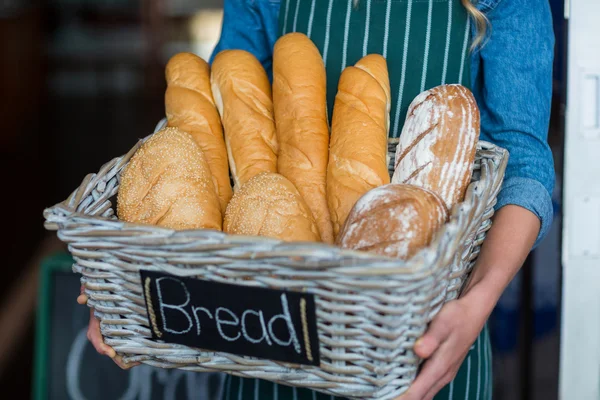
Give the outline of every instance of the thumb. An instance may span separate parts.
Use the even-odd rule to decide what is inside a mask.
[[[441,343],[439,339],[433,335],[428,332],[423,336],[415,342],[414,349],[415,353],[421,358],[426,359],[430,357],[439,347]]]
[[[449,331],[449,327],[439,319],[434,319],[425,334],[415,342],[414,349],[415,353],[421,358],[426,359],[432,356],[432,355],[448,337]]]
[[[82,284],[80,287],[80,293],[78,297],[77,298],[77,302],[78,304],[83,305],[87,304],[88,298],[88,297],[85,293],[85,286]]]

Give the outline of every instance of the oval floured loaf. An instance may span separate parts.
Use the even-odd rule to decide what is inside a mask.
[[[478,107],[472,93],[464,86],[454,84],[439,86],[426,91],[417,96],[409,106],[406,121],[402,131],[396,153],[395,166],[392,183],[402,183],[415,185],[433,191],[443,199],[448,209],[452,209],[455,205],[463,200],[466,189],[470,182],[480,129],[480,120]]]

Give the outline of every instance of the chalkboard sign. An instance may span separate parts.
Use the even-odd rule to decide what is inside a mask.
[[[181,399],[216,400],[220,397],[224,376],[217,373],[199,373],[174,369],[163,369],[151,367],[143,364],[126,371],[119,368],[110,358],[98,354],[87,339],[86,335],[89,318],[89,307],[77,304],[76,300],[80,286],[80,276],[71,271],[73,260],[69,255],[61,253],[45,260],[41,266],[38,313],[36,327],[36,344],[34,386],[34,400],[103,400],[108,399],[137,400],[177,400]]]
[[[144,287],[144,295],[154,339],[211,350],[307,365],[319,365],[319,351],[314,294],[222,283],[187,277],[174,276],[160,272],[141,270],[140,274]]]

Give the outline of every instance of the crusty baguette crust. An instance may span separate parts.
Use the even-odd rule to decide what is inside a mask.
[[[279,144],[278,172],[290,180],[296,187],[305,200],[316,219],[323,242],[333,243],[332,225],[326,198],[326,175],[328,159],[329,133],[327,118],[326,91],[326,75],[323,60],[317,48],[309,38],[300,33],[289,33],[280,38],[275,44],[273,59],[273,94],[275,118]]]
[[[413,184],[430,190],[436,193],[442,198],[449,210],[463,200],[466,189],[470,182],[480,129],[479,111],[472,93],[463,86],[455,84],[439,86],[426,91],[417,96],[409,106],[407,117],[396,152],[395,169],[392,182]]]
[[[172,229],[209,229],[222,230],[222,215],[219,200],[214,187],[209,166],[201,149],[190,135],[174,127],[166,127],[153,135],[137,150],[122,173],[117,199],[117,214],[120,219],[127,222],[156,225]]]
[[[223,124],[226,146],[229,159],[229,165],[235,183],[234,190],[238,190],[241,186],[255,175],[262,172],[277,172],[277,163],[278,145],[273,114],[273,104],[271,94],[271,86],[264,68],[252,53],[241,50],[226,50],[219,53],[213,61],[211,73],[211,84],[213,96]]]
[[[191,135],[202,150],[210,168],[214,185],[220,200],[221,208],[223,214],[232,195],[232,192],[227,153],[223,136],[223,132],[220,118],[214,102],[210,85],[210,69],[208,64],[201,58],[191,53],[178,53],[169,60],[166,67],[166,75],[167,89],[165,95],[165,106],[168,126],[177,127]]]
[[[333,112],[329,162],[327,174],[327,199],[333,225],[334,236],[337,237],[350,211],[358,199],[371,189],[390,183],[387,159],[387,141],[389,130],[390,93],[387,66],[382,56],[370,55],[360,60],[355,66],[347,67],[343,72],[340,79]]]
[[[395,184],[389,184],[373,189],[359,199],[348,217],[337,243],[343,248],[370,252],[379,255],[407,260],[429,244],[434,236],[447,220],[448,216],[447,210],[441,198],[432,192],[413,185]]]

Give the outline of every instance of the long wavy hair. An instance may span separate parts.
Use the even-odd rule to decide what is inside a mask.
[[[489,25],[489,21],[483,12],[482,12],[473,4],[478,0],[461,0],[462,3],[469,15],[475,23],[476,30],[476,34],[472,42],[471,46],[471,50],[473,50],[479,46],[483,44],[486,37],[487,30]],[[354,7],[357,7],[360,1],[361,0],[353,0]]]
[[[473,20],[475,24],[477,33],[471,45],[471,50],[472,50],[483,44],[486,37],[487,30],[489,23],[489,21],[483,12],[482,12],[474,5],[472,0],[461,0],[463,5]]]

